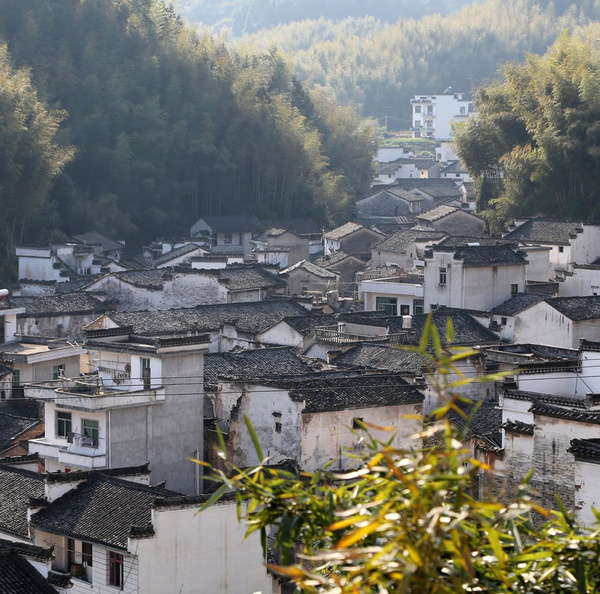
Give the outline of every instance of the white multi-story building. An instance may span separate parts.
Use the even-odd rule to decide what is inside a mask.
[[[445,93],[434,95],[416,95],[411,99],[412,111],[412,125],[413,137],[425,137],[435,139],[448,139],[452,137],[451,123],[455,121],[465,121],[473,111],[473,103],[470,95],[463,93],[453,93],[449,88]]]

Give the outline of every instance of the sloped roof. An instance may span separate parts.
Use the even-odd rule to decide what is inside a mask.
[[[417,220],[425,220],[430,222],[434,222],[451,214],[462,210],[456,207],[443,204],[440,204],[420,213],[416,215]]]
[[[340,410],[411,404],[418,404],[423,402],[425,396],[413,386],[396,376],[374,374],[370,375],[347,375],[337,376],[331,375],[311,379],[303,379],[297,382],[290,392],[290,396],[295,400],[304,401],[305,405],[304,413],[313,413]]]
[[[283,270],[278,274],[285,275],[290,273],[294,271],[301,268],[305,270],[310,273],[322,278],[334,279],[338,278],[339,275],[319,266],[308,260],[301,260],[295,264]]]
[[[133,333],[149,336],[171,335],[180,333],[195,332],[205,332],[218,329],[224,324],[231,324],[236,326],[240,331],[252,334],[265,330],[288,316],[311,315],[308,311],[295,301],[288,299],[226,304],[203,305],[192,308],[187,308],[152,311],[122,312],[112,312],[107,315],[120,327],[133,326]]]
[[[315,328],[327,326],[338,325],[335,317],[331,315],[305,315],[301,316],[286,317],[283,321],[293,328],[298,332],[304,336],[310,334]]]
[[[95,231],[89,231],[82,234],[72,236],[72,238],[82,243],[90,245],[101,245],[104,251],[122,250],[125,248],[124,244],[109,238]]]
[[[525,310],[543,300],[547,297],[541,294],[534,294],[518,293],[518,294],[491,310],[491,313],[495,315],[506,316],[513,316],[518,313]]]
[[[279,347],[223,353],[212,353],[204,356],[204,380],[206,386],[218,384],[218,377],[225,377],[233,379],[255,379],[276,376],[290,376],[311,373],[311,368],[299,359],[290,347]]]
[[[259,265],[249,264],[251,265],[236,265],[219,270],[219,280],[226,285],[227,289],[231,291],[236,291],[285,286],[285,281],[274,274],[266,270]]]
[[[578,232],[582,230],[582,224],[577,222],[572,222],[561,220],[556,220],[545,218],[532,218],[515,229],[504,235],[504,239],[523,240],[521,241],[566,245],[570,244],[570,239],[576,236]]]
[[[364,228],[362,225],[350,221],[330,231],[323,236],[326,238],[335,240],[340,239],[358,231]]]
[[[360,261],[364,264],[366,262],[355,256],[347,253],[343,251],[339,251],[332,254],[318,258],[319,259],[314,260],[314,264],[318,266],[326,269],[337,266],[341,262],[349,258],[353,258]]]
[[[29,538],[27,515],[30,498],[38,499],[43,497],[45,492],[43,475],[38,473],[18,468],[0,465],[0,531],[25,539]]]
[[[556,297],[544,299],[548,304],[573,321],[577,321],[600,318],[600,296],[592,296],[570,297]]]
[[[158,257],[154,258],[154,265],[159,266],[180,257],[194,252],[203,247],[193,243],[190,243],[166,253]]]
[[[446,235],[442,232],[422,230],[407,229],[397,231],[390,236],[371,246],[371,249],[399,253],[403,253],[410,244],[416,241],[434,241],[442,239]]]
[[[162,488],[151,487],[97,473],[97,477],[84,482],[33,515],[31,519],[32,524],[50,532],[64,535],[77,539],[123,550],[127,549],[128,537],[132,527],[147,527],[151,522],[151,512],[153,501],[158,498],[175,496],[179,494]]]
[[[17,416],[7,413],[0,409],[0,452],[4,451],[12,446],[17,439],[27,431],[41,424],[41,420],[37,418]]]
[[[448,413],[447,417],[452,424],[465,434],[466,438],[478,437],[484,439],[496,447],[500,447],[502,443],[501,429],[502,419],[502,412],[494,403],[485,401],[480,403],[472,401],[465,402],[460,400],[457,404],[464,414],[464,416],[453,410]]]
[[[512,265],[525,264],[527,263],[524,253],[513,249],[508,246],[501,245],[497,246],[472,246],[457,248],[453,259],[459,259],[463,261],[464,266]]]
[[[466,168],[463,163],[459,160],[455,160],[449,162],[446,166],[441,169],[440,173],[456,174],[457,173],[466,173],[468,172]]]
[[[482,237],[456,236],[449,235],[435,245],[439,248],[448,247],[448,248],[467,247],[475,247],[480,246],[487,247],[503,245],[512,246],[516,248],[519,243],[515,240]]]
[[[0,546],[0,591],[4,594],[57,594],[57,590],[51,586],[45,578],[39,573],[35,567],[19,554],[18,547],[11,548]]]
[[[420,374],[428,365],[427,360],[419,354],[396,347],[386,346],[369,343],[359,343],[335,359],[334,363],[338,366],[348,366],[384,370],[402,374]]]
[[[22,317],[49,316],[53,316],[69,314],[80,314],[89,313],[100,314],[108,311],[110,305],[97,299],[93,296],[87,293],[68,293],[68,294],[33,297],[16,296],[11,298],[11,303],[13,307],[25,307],[25,313],[18,316]]]

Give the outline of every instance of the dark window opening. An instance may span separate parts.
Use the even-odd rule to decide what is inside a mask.
[[[439,285],[445,286],[447,283],[447,268],[445,267],[440,267],[439,272]]]
[[[352,420],[352,428],[355,429],[364,429],[364,418],[360,417],[354,417]]]
[[[141,372],[144,390],[148,390],[151,389],[151,376],[150,359],[146,358],[141,358]]]
[[[57,437],[67,438],[72,431],[72,415],[70,412],[58,411],[57,412],[56,433]]]
[[[119,587],[122,589],[123,585],[123,555],[111,551],[109,554],[109,585]]]
[[[275,432],[277,433],[281,433],[282,431],[282,423],[277,421],[275,423]]]
[[[517,295],[519,291],[519,288],[518,284],[511,284],[511,296],[515,296]]]

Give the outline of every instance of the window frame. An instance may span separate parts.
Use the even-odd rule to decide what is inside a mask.
[[[108,551],[108,585],[110,586],[117,587],[122,590],[124,585],[124,556],[120,553],[112,551]]]
[[[82,559],[82,563],[88,567],[93,567],[93,546],[91,542],[82,541],[82,551],[81,555]]]
[[[519,287],[518,283],[513,283],[515,284],[511,284],[511,296],[513,297],[517,295],[519,291]]]
[[[393,297],[376,296],[375,301],[375,307],[376,311],[382,311],[389,315],[396,316],[398,311],[398,299]]]
[[[56,413],[56,427],[55,429],[57,437],[67,439],[69,434],[72,433],[72,413],[67,411],[57,410]],[[61,432],[61,425],[64,425],[63,432]],[[65,418],[59,418],[62,414]]]
[[[90,447],[97,448],[99,443],[99,439],[100,427],[99,421],[95,419],[82,419],[81,441],[81,445],[85,447]],[[86,423],[90,423],[95,424],[95,427],[86,427]],[[86,441],[91,439],[91,443],[85,443]],[[89,435],[88,430],[91,430]]]
[[[65,374],[66,368],[65,364],[58,364],[53,366],[52,371],[52,378],[53,380],[57,380],[65,377]]]
[[[150,358],[142,357],[140,359],[140,364],[141,378],[144,390],[150,390],[151,388],[152,381],[151,366],[151,362]]]
[[[442,286],[446,286],[447,284],[447,278],[448,276],[447,272],[448,270],[446,266],[440,266],[439,269],[439,285]]]

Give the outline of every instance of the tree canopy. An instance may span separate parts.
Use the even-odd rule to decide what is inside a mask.
[[[54,107],[63,119],[56,131],[61,144],[76,147],[74,156],[54,182],[46,203],[56,205],[46,222],[56,232],[73,234],[92,228],[138,244],[171,234],[185,233],[194,219],[206,214],[245,213],[336,218],[346,201],[358,198],[369,188],[375,144],[374,127],[363,122],[356,112],[313,97],[295,77],[288,61],[276,50],[249,57],[239,55],[208,35],[202,36],[184,24],[171,7],[158,0],[45,0],[38,2],[0,2],[0,40],[5,41],[13,65],[30,69],[31,81],[41,101]],[[23,237],[33,237],[29,211]],[[345,155],[342,137],[353,143]]]
[[[564,33],[544,56],[528,55],[525,64],[507,64],[503,70],[504,79],[479,90],[475,101],[477,117],[458,129],[455,140],[459,154],[479,183],[479,205],[497,231],[508,218],[538,214],[593,220],[600,219],[600,193],[597,182],[600,172],[600,59],[595,45],[598,28],[594,27],[587,31],[588,40]]]

